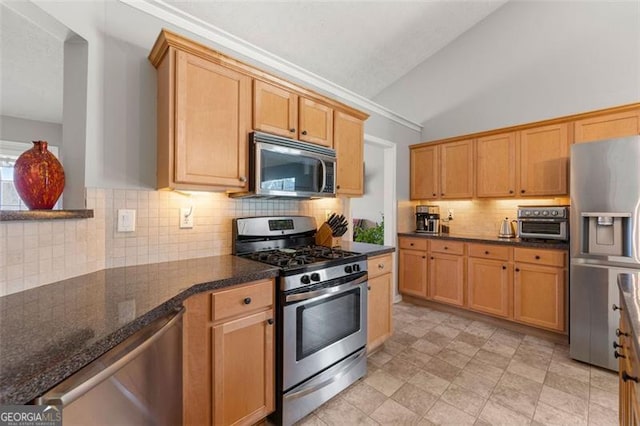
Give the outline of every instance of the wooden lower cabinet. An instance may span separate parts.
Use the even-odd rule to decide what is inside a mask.
[[[469,309],[501,317],[508,318],[512,316],[513,285],[512,280],[513,268],[507,261],[484,259],[470,257],[467,261],[467,306]]]
[[[252,424],[265,417],[274,410],[274,320],[273,311],[269,310],[223,323],[213,327],[214,403],[214,425]]]
[[[459,306],[464,306],[465,264],[465,256],[436,253],[432,253],[429,259],[429,292],[428,297],[433,300]]]
[[[375,349],[385,342],[392,332],[392,309],[393,287],[393,263],[391,255],[385,255],[368,259],[368,265],[369,277],[368,281],[369,291],[368,295],[367,348],[369,352]]]
[[[521,263],[515,263],[514,268],[514,320],[527,324],[563,332],[565,328],[566,282],[566,270],[562,268]]]
[[[274,410],[274,382],[275,372],[274,356],[275,334],[274,295],[275,287],[272,279],[250,283],[229,289],[195,295],[186,300],[184,304],[186,309],[183,328],[183,425],[251,425],[265,417]]]
[[[427,251],[402,249],[399,252],[399,291],[402,293],[423,298],[427,298]]]
[[[620,311],[620,334],[618,338],[619,347],[615,350],[623,356],[618,358],[619,382],[619,425],[634,426],[640,424],[640,403],[638,391],[639,383],[633,379],[638,379],[640,371],[639,359],[632,341],[635,337],[631,335],[632,331],[624,311]]]

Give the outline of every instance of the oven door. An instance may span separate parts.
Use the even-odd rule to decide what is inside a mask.
[[[284,294],[283,313],[283,390],[286,391],[362,348],[366,345],[367,327],[367,272],[356,277],[349,277],[331,281],[321,288],[314,288],[307,292]]]
[[[565,241],[568,241],[568,221],[564,220],[524,219],[520,219],[518,222],[518,237],[523,238],[550,239]]]

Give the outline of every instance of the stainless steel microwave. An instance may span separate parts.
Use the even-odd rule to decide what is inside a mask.
[[[251,132],[249,140],[249,170],[250,176],[248,193],[242,193],[230,194],[234,197],[274,198],[302,198],[335,197],[336,153],[333,149],[260,132]]]

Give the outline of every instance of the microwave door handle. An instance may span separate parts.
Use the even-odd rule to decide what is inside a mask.
[[[319,191],[320,193],[324,192],[324,190],[326,186],[326,179],[327,167],[325,162],[321,159],[319,159],[319,160],[322,165],[322,183],[321,187]]]

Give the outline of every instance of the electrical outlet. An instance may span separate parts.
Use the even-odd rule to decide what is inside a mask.
[[[448,220],[453,220],[454,218],[454,210],[452,209],[448,209]]]
[[[193,228],[194,224],[194,211],[193,207],[188,207],[190,208],[181,208],[180,211],[180,218],[179,227],[182,228]]]
[[[117,215],[117,232],[135,232],[136,216],[136,209],[119,209]]]

